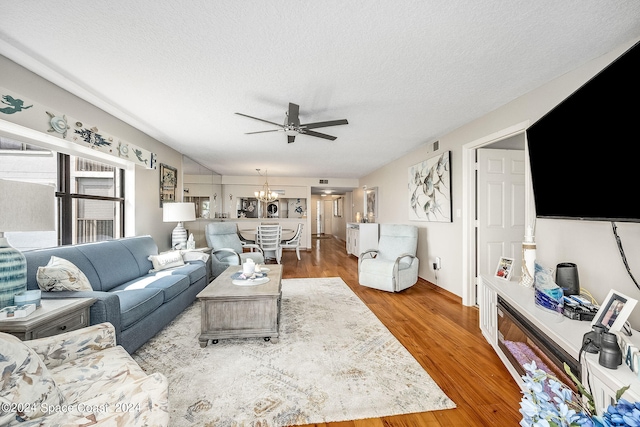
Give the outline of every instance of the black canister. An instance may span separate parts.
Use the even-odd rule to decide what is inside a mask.
[[[576,264],[567,262],[559,263],[556,268],[556,284],[563,289],[564,295],[576,295],[580,294],[580,287],[577,268]]]
[[[599,364],[610,369],[617,369],[617,366],[622,365],[622,352],[618,344],[616,335],[609,332],[604,332],[601,337],[601,346],[599,354]]]
[[[583,340],[583,350],[589,353],[596,354],[600,351],[601,345],[602,334],[606,331],[605,327],[601,325],[593,325],[592,330],[584,335]]]

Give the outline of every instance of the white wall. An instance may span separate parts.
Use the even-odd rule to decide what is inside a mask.
[[[421,260],[420,276],[435,283],[435,273],[430,267],[433,258],[439,255],[442,259],[442,268],[438,273],[437,284],[461,297],[462,292],[462,221],[456,214],[462,207],[462,146],[525,121],[534,122],[578,88],[639,40],[632,40],[613,51],[522,96],[482,117],[438,138],[441,147],[436,153],[427,153],[427,144],[360,179],[360,189],[354,192],[353,203],[355,212],[362,209],[362,186],[378,187],[380,222],[409,223],[417,225],[420,229],[418,255]],[[590,222],[559,220],[538,220],[536,226],[536,237],[538,261],[548,267],[554,267],[561,262],[573,262],[577,264],[581,286],[591,292],[600,303],[612,288],[634,299],[640,299],[640,292],[629,277],[621,260],[611,229],[611,224],[607,222]],[[417,222],[408,220],[407,183],[407,170],[411,165],[439,154],[445,150],[451,150],[453,223]],[[631,270],[637,274],[640,281],[640,224],[618,223],[618,228]],[[640,308],[636,308],[630,319],[634,327],[640,327]],[[611,147],[610,156],[615,157],[615,146]],[[631,140],[616,142],[620,144],[632,144]],[[630,204],[633,196],[630,192]]]
[[[133,144],[151,151],[157,154],[158,163],[164,163],[181,169],[183,155],[127,124],[73,95],[0,55],[0,85],[42,105],[55,110],[59,114],[64,114],[97,127],[104,132],[118,137]],[[134,184],[128,183],[127,192],[128,197],[133,197],[134,202],[127,204],[127,235],[151,235],[162,251],[170,248],[170,234],[176,224],[162,223],[162,210],[159,205],[159,171],[145,169],[136,165],[134,169]],[[182,180],[179,178],[177,194],[182,195]],[[96,152],[96,158],[101,156]]]

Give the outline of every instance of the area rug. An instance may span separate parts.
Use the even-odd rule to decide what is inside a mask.
[[[267,342],[259,338],[221,340],[204,348],[199,347],[198,338],[200,327],[200,303],[196,301],[161,332],[132,355],[146,372],[162,372],[169,380],[171,426],[235,426],[270,427],[319,423],[370,418],[454,408],[455,404],[449,399],[420,365],[340,278],[282,279],[281,329],[278,343]]]

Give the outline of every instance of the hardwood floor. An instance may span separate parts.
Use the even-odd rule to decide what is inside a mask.
[[[301,251],[301,261],[297,260],[295,251],[285,251],[282,258],[283,278],[326,277],[341,277],[426,370],[441,388],[457,405],[456,409],[361,420],[318,424],[313,426],[345,427],[466,426],[517,426],[522,417],[519,413],[520,390],[497,356],[481,334],[478,324],[478,312],[476,308],[462,306],[460,298],[422,279],[414,286],[400,293],[393,294],[360,286],[357,277],[357,257],[346,255],[345,242],[335,238],[313,240],[311,251]]]

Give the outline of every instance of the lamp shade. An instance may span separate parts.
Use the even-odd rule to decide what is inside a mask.
[[[174,222],[195,221],[195,204],[190,202],[180,203],[182,202],[175,202],[171,203],[163,203],[163,222]]]
[[[5,232],[46,231],[55,229],[55,192],[54,187],[40,184],[4,180],[0,180],[0,309],[14,304],[14,296],[26,290],[26,260],[23,254],[11,246],[4,235]]]
[[[0,179],[0,232],[33,231],[46,231],[55,230],[55,190],[53,186]]]

